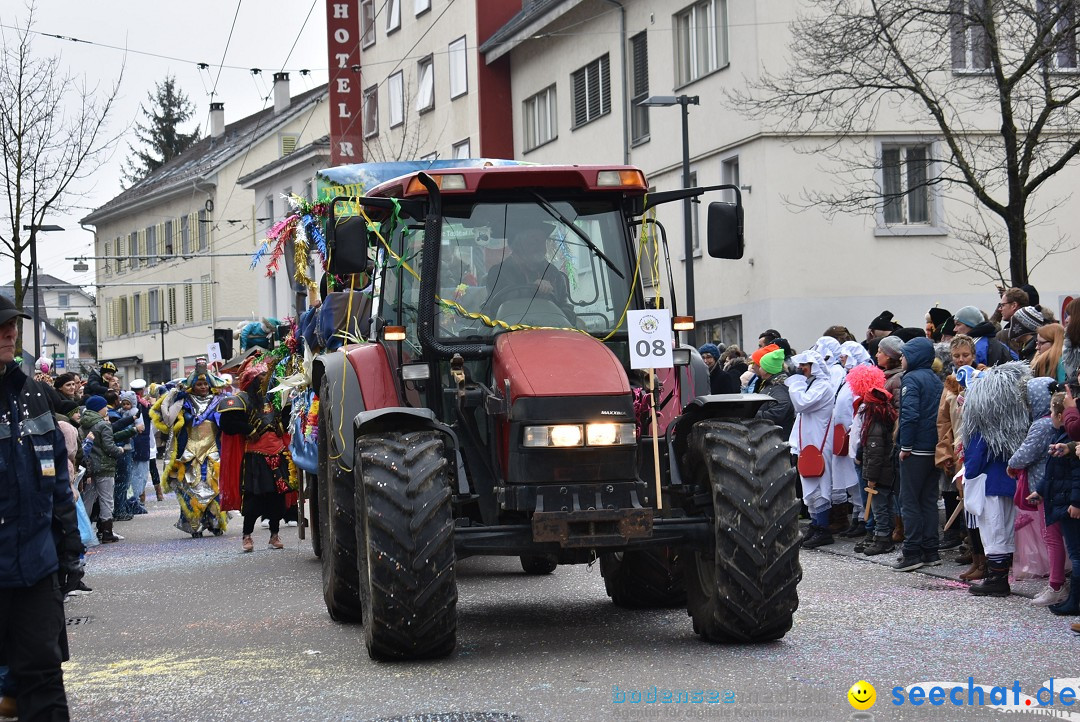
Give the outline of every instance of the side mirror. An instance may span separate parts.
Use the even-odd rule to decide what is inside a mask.
[[[369,234],[365,220],[361,216],[331,218],[326,231],[326,240],[329,253],[328,271],[334,275],[343,276],[364,272],[369,264],[368,256]]]
[[[743,210],[741,204],[735,204],[719,202],[709,203],[708,212],[708,223],[707,238],[709,255],[715,258],[730,259],[741,259],[744,252],[743,221]]]

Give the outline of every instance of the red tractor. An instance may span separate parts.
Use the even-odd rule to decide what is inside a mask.
[[[316,554],[321,555],[325,603],[335,621],[362,622],[368,651],[374,659],[432,658],[450,654],[456,642],[456,560],[473,555],[518,555],[526,574],[549,574],[559,565],[599,562],[607,592],[619,607],[686,607],[698,635],[715,642],[752,642],[779,639],[790,629],[798,601],[798,504],[789,447],[778,428],[754,415],[768,397],[752,395],[709,396],[705,367],[695,349],[680,347],[660,389],[646,390],[641,372],[630,370],[626,310],[656,307],[642,278],[658,258],[644,213],[656,205],[732,186],[649,193],[644,173],[628,166],[456,166],[446,160],[367,189],[362,197],[335,192],[326,235],[331,273],[350,279],[365,340],[316,357],[310,371],[319,396],[319,471],[309,480]],[[742,210],[739,201],[708,206],[708,249],[714,257],[737,258],[742,255]],[[644,410],[652,402],[658,411],[658,439]]]

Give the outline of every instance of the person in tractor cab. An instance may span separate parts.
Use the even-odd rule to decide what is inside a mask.
[[[511,251],[502,261],[488,270],[487,281],[491,298],[508,298],[503,289],[523,289],[518,297],[533,296],[551,301],[563,308],[569,308],[569,283],[565,274],[546,259],[548,232],[547,227],[531,226],[512,233],[507,240],[507,248]]]

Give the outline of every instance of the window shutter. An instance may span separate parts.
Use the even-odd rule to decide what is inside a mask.
[[[632,51],[632,86],[632,95],[636,97],[648,94],[648,66],[647,33],[641,33],[631,39]]]
[[[138,232],[137,242],[138,246],[139,265],[144,266],[148,265],[147,252],[147,236],[146,229],[143,229]]]
[[[967,22],[964,11],[964,0],[949,0],[948,10],[950,22],[950,30],[952,65],[953,69],[963,69],[966,65],[965,51],[966,47],[965,39]]]
[[[134,310],[134,295],[126,297],[127,311],[127,333],[133,333],[135,330],[136,322]]]
[[[202,299],[202,320],[211,320],[212,300],[212,287],[210,283],[211,275],[203,275],[200,280],[203,282],[201,294]]]
[[[167,321],[175,326],[177,317],[176,289],[173,285],[168,288],[168,317]]]
[[[584,124],[587,120],[588,116],[586,82],[586,69],[581,69],[573,75],[574,113],[574,126],[576,127]]]
[[[281,138],[281,155],[283,156],[291,154],[295,151],[297,144],[297,137],[290,135],[283,135]]]
[[[600,59],[599,68],[601,91],[601,106],[598,115],[605,114],[610,112],[610,77],[608,60],[608,56],[606,55]]]
[[[139,330],[144,331],[149,330],[150,318],[150,294],[148,293],[143,295],[141,306],[141,317],[139,321],[140,325]]]
[[[112,275],[112,265],[113,261],[107,257],[112,255],[112,241],[105,241],[104,246],[104,254],[106,257],[104,260],[104,276],[108,277]]]

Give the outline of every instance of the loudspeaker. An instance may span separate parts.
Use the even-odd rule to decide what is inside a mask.
[[[228,360],[233,357],[233,332],[229,329],[214,329],[213,334],[214,342],[218,343],[223,360]]]

